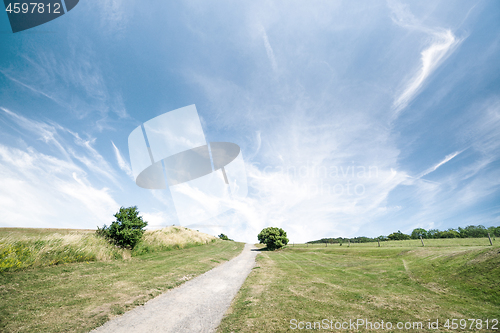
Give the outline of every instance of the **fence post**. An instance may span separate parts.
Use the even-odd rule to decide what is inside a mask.
[[[422,243],[423,248],[425,246],[423,240],[422,236],[420,234],[420,238]]]
[[[493,245],[492,242],[490,235],[490,233],[488,233],[488,236],[491,247]]]
[[[380,247],[380,241],[381,240],[377,239],[378,243],[378,247]]]

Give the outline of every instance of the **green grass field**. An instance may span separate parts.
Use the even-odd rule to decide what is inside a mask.
[[[194,246],[193,240],[205,238],[204,234],[198,234],[193,231],[180,228],[166,232],[148,232],[146,239],[149,253],[126,258],[66,263],[60,261],[56,264],[47,265],[40,261],[38,265],[7,270],[0,274],[0,332],[87,332],[99,326],[111,318],[147,301],[163,292],[207,271],[239,254],[243,247],[243,243],[215,240],[203,245]],[[76,248],[93,236],[93,232],[50,230],[8,230],[4,229],[0,246],[11,246],[19,241],[32,251],[28,257],[44,258],[42,254],[53,249],[61,250],[66,248],[65,242]],[[93,254],[107,248],[108,244],[95,243],[92,239],[92,247],[88,247],[86,251]],[[41,247],[32,247],[39,240],[48,241]]]
[[[440,239],[424,239],[423,241],[425,246],[432,247],[444,247],[467,246],[486,246],[490,245],[488,238],[444,238]],[[412,240],[384,241],[380,242],[380,247],[386,248],[387,247],[422,247],[421,239],[410,239]],[[331,244],[319,243],[314,244],[288,244],[289,247],[299,247],[307,248],[312,247],[316,248],[321,247],[340,247],[338,243]],[[344,242],[341,247],[378,247],[378,242],[356,243],[352,243]],[[492,237],[492,242],[496,242],[496,238]]]
[[[360,319],[373,323],[392,322],[393,330],[382,330],[386,332],[463,331],[500,331],[500,323],[496,326],[498,330],[491,330],[491,319],[500,320],[500,247],[495,239],[493,248],[487,239],[441,239],[428,241],[425,248],[419,242],[407,241],[382,242],[380,249],[376,243],[333,245],[294,245],[278,251],[263,251],[258,255],[256,266],[245,282],[220,326],[217,332],[292,332],[301,331],[299,327],[307,328],[307,322],[313,323],[328,319],[327,325],[316,331],[331,332],[358,332],[350,326],[345,329],[335,329],[335,322],[343,323]],[[471,329],[469,319],[482,319],[482,330]],[[444,328],[447,319],[457,319],[458,330]],[[413,327],[409,330],[397,330],[398,321],[405,325],[408,321]],[[439,329],[427,329],[429,321],[438,321]],[[371,331],[362,325],[358,331]],[[422,329],[418,328],[418,322],[422,322]],[[466,328],[462,329],[464,323],[463,318],[466,322]],[[485,329],[487,318],[489,327]],[[473,325],[480,325],[475,320]]]

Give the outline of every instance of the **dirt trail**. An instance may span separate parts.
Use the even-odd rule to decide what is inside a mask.
[[[256,248],[252,245],[246,244],[241,254],[235,258],[187,282],[182,285],[151,300],[144,305],[136,308],[92,331],[93,332],[125,332],[129,333],[136,332],[173,332],[177,333],[186,332],[214,332],[238,291],[255,264]]]

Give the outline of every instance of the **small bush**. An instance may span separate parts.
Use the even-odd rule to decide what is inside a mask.
[[[96,232],[97,234],[105,237],[117,245],[123,248],[129,248],[133,249],[135,246],[141,239],[145,231],[144,229],[147,225],[147,222],[143,221],[142,217],[138,215],[139,213],[136,206],[125,208],[121,207],[118,213],[114,215],[116,219],[108,228],[105,224],[102,229],[98,227]]]
[[[222,233],[218,236],[218,237],[223,240],[233,241],[233,240],[228,238],[228,236]]]
[[[259,242],[266,245],[268,249],[273,250],[278,249],[286,245],[289,241],[286,233],[283,229],[275,227],[269,227],[264,229],[258,234],[258,238]]]

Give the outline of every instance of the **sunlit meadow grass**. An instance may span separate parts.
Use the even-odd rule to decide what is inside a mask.
[[[187,228],[175,226],[171,226],[162,229],[151,231],[146,231],[141,242],[136,246],[132,252],[132,256],[148,253],[183,248],[205,244],[215,241],[216,237]]]
[[[429,331],[438,332],[479,331],[473,328],[449,330],[443,327],[447,319],[483,319],[483,332],[488,332],[484,322],[487,318],[500,320],[500,246],[495,239],[491,247],[487,239],[447,239],[430,241],[423,247],[420,242],[404,242],[399,241],[370,244],[332,245],[292,245],[277,251],[262,251],[257,258],[257,265],[247,279],[232,304],[231,308],[219,327],[217,332],[283,332],[312,331],[294,329],[289,321],[317,322],[324,319],[342,322],[360,318],[371,321],[410,322],[422,322],[425,326],[430,321],[439,320],[439,329],[384,330],[384,332],[418,332]],[[314,330],[321,332],[358,332],[349,328],[345,329],[330,329]],[[371,331],[361,327],[359,331]]]
[[[400,240],[396,241],[380,241],[380,247],[421,247],[423,241],[425,246],[432,247],[443,247],[466,246],[485,246],[490,245],[489,238],[442,238],[440,239],[424,239],[421,241],[420,239]],[[344,241],[341,246],[339,243],[327,244],[323,243],[307,244],[295,244],[291,243],[287,245],[290,247],[303,247],[307,248],[314,247],[314,248],[323,247],[379,247],[378,242],[355,243],[351,243]],[[496,241],[496,237],[492,237],[492,242]]]
[[[242,243],[218,240],[214,237],[181,227],[170,227],[161,230],[147,231],[142,246],[149,246],[149,253],[131,256],[130,250],[118,249],[101,238],[94,236],[95,231],[31,229],[0,229],[1,240],[3,248],[25,246],[27,254],[8,254],[6,258],[14,258],[25,265],[0,272],[0,332],[87,332],[108,320],[194,277],[207,271],[239,254],[243,247]],[[75,261],[83,261],[77,256],[83,253],[95,261],[69,262],[68,257]]]
[[[84,232],[75,231],[71,233],[61,234],[57,232],[51,234],[43,233],[39,235],[32,233],[25,234],[21,232],[0,229],[0,272],[17,270],[30,267],[45,266],[74,262],[99,261],[130,257],[130,253],[125,250],[115,247],[101,237],[96,237],[94,233],[82,231]]]
[[[177,249],[204,244],[213,241],[215,237],[182,227],[171,226],[158,230],[146,231],[142,240],[133,251],[120,248],[111,244],[101,237],[96,236],[93,230],[47,229],[0,228],[0,272],[17,270],[32,267],[47,266],[74,262],[103,261],[115,259],[126,259],[130,257],[147,253]]]

